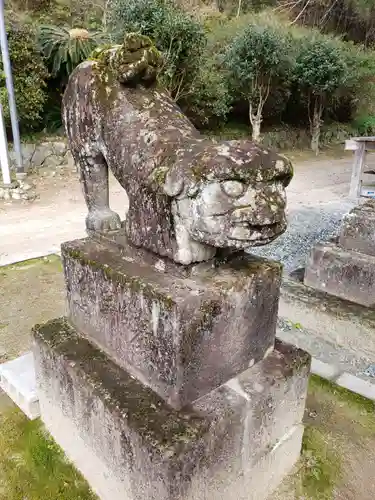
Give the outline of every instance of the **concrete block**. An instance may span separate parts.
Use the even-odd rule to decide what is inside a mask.
[[[332,243],[319,243],[313,249],[310,255],[306,268],[304,282],[305,285],[324,292],[367,307],[373,307],[375,304],[375,257],[351,250],[345,250]]]
[[[33,355],[31,352],[0,365],[0,387],[25,414],[30,419],[37,419],[40,415],[39,404],[36,387],[36,381]]]
[[[34,329],[34,345],[42,418],[48,429],[70,458],[86,477],[94,490],[102,500],[260,500],[266,498],[289,471],[299,456],[302,436],[302,418],[304,410],[310,360],[305,352],[279,342],[268,357],[239,376],[180,411],[174,410],[150,389],[145,387],[85,339],[79,337],[71,326],[63,318]]]
[[[357,251],[368,255],[375,256],[375,200],[369,200],[364,204],[351,210],[343,219],[339,240],[339,245],[345,249]]]
[[[195,271],[155,257],[155,262],[147,261],[140,250],[128,247],[121,252],[116,248],[87,239],[64,244],[61,249],[67,288],[70,321],[81,333],[98,346],[118,364],[156,392],[171,405],[177,409],[202,396],[259,361],[273,348],[276,328],[281,269],[279,264],[246,255],[234,259],[215,268],[205,263]]]

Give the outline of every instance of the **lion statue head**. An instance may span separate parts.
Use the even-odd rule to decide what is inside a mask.
[[[167,228],[168,236],[160,239],[170,241],[173,248],[173,261],[186,265],[210,259],[215,256],[218,249],[226,249],[236,251],[267,244],[282,234],[287,226],[285,213],[286,201],[285,189],[292,177],[292,166],[288,159],[249,141],[232,141],[217,143],[207,140],[199,140],[188,148],[184,147],[176,151],[172,166],[158,167],[158,174],[163,173],[159,186],[158,191],[167,201],[165,210],[161,210],[160,197],[157,212],[163,214],[162,219],[158,221],[158,227]],[[150,178],[155,179],[156,175],[155,170]],[[138,200],[141,193],[138,189]],[[153,193],[156,187],[152,186]]]

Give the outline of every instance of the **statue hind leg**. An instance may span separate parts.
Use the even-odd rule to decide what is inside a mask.
[[[86,226],[87,230],[104,232],[121,228],[121,220],[118,214],[111,210],[109,204],[108,166],[102,153],[91,153],[72,151],[73,158],[79,166],[80,178],[88,211],[86,219]]]

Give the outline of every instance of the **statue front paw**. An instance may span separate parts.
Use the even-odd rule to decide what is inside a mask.
[[[121,228],[121,220],[118,214],[108,208],[109,209],[98,209],[90,211],[86,219],[86,226],[87,230],[95,231],[100,232],[107,232],[113,230],[117,230]]]

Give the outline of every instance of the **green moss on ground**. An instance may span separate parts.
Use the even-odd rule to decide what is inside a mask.
[[[58,255],[54,254],[40,258],[31,259],[23,261],[18,262],[14,264],[9,265],[0,267],[0,274],[5,275],[11,271],[20,270],[24,270],[31,267],[48,265],[49,267],[62,272],[63,270],[61,260]]]
[[[346,413],[357,413],[356,417],[358,421],[353,423],[362,424],[370,427],[371,430],[375,432],[375,402],[367,399],[346,389],[340,387],[316,375],[310,376],[309,393],[319,397],[323,393],[330,398],[332,398],[333,402],[341,406],[345,405],[345,409]]]
[[[96,500],[96,496],[91,491],[87,483],[65,458],[61,450],[46,433],[40,421],[30,421],[18,410],[13,407],[0,414],[0,500]]]
[[[306,499],[331,500],[336,485],[341,473],[341,460],[339,455],[335,452],[333,443],[324,432],[312,426],[308,426],[305,431],[303,443],[300,474],[300,482],[299,489]]]
[[[375,465],[375,403],[339,387],[313,374],[310,378],[305,419],[305,431],[300,462],[296,466],[294,473],[285,480],[275,495],[274,500],[336,500],[340,498],[353,498],[360,500],[371,498],[373,493],[373,473]]]

